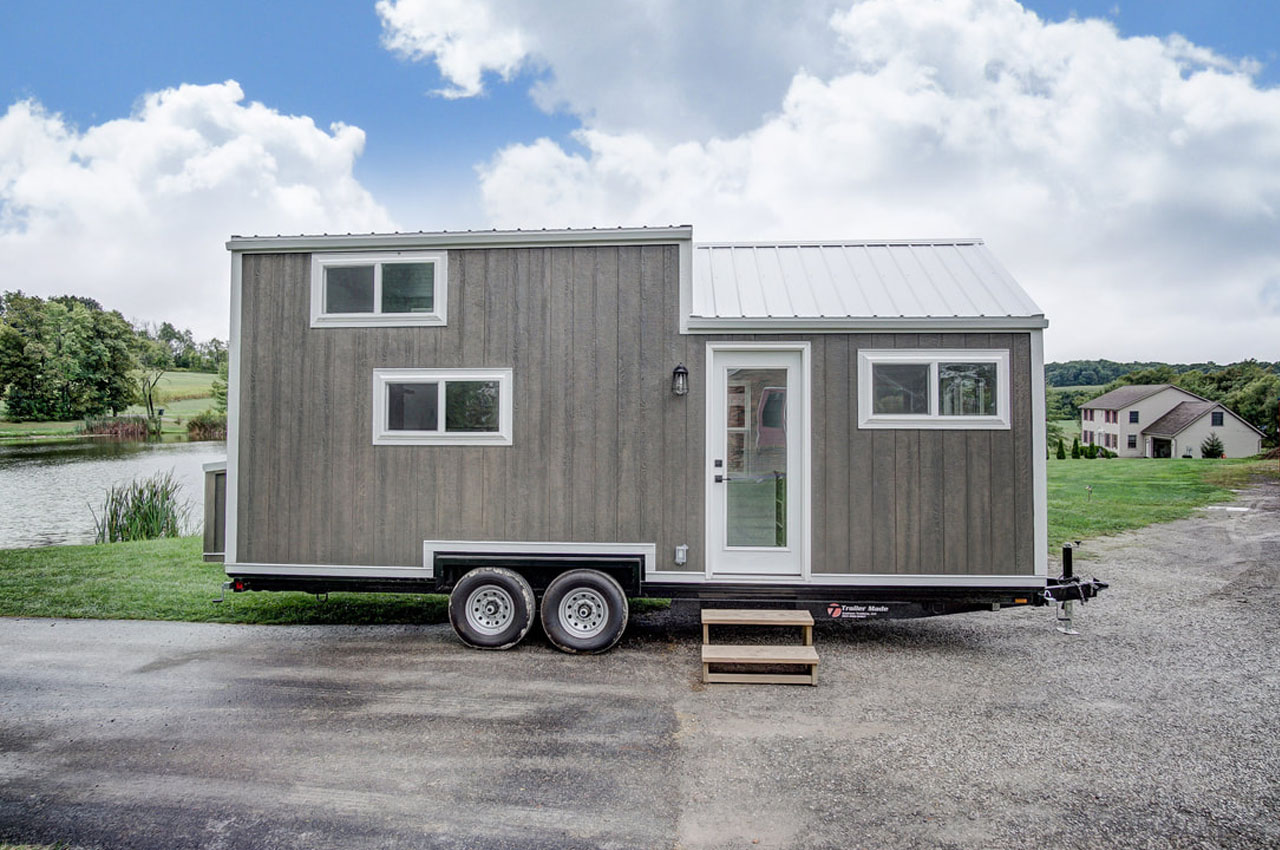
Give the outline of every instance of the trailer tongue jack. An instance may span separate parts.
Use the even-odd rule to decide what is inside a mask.
[[[1069,635],[1078,635],[1079,631],[1073,627],[1073,609],[1075,600],[1083,603],[1110,586],[1095,579],[1082,580],[1074,574],[1073,561],[1073,549],[1081,544],[1078,540],[1073,543],[1064,544],[1062,552],[1063,573],[1060,578],[1050,579],[1042,595],[1045,604],[1059,603],[1057,631]]]

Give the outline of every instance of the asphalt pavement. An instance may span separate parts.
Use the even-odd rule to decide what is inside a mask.
[[[1280,486],[1246,492],[1231,508],[1199,511],[1194,518],[1085,544],[1077,570],[1111,582],[1113,588],[1078,611],[1076,638],[1056,633],[1052,609],[1024,609],[907,621],[819,624],[820,686],[702,685],[698,660],[699,628],[690,610],[639,616],[615,651],[593,658],[562,655],[536,634],[514,651],[491,653],[465,649],[445,625],[413,627],[264,627],[0,618],[0,841],[92,848],[345,848],[1280,847],[1280,598]]]

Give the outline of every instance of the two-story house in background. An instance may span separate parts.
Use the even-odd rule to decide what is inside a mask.
[[[1261,452],[1262,432],[1224,406],[1169,384],[1123,386],[1081,405],[1081,441],[1083,445],[1095,444],[1125,457],[1167,458],[1172,457],[1200,457],[1200,445],[1212,431],[1221,439],[1226,457],[1247,457]]]

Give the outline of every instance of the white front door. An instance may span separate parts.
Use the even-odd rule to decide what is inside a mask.
[[[808,403],[807,346],[767,346],[757,343],[712,343],[708,345],[707,448],[707,559],[709,575],[721,578],[802,577],[806,571],[805,539],[808,527]]]

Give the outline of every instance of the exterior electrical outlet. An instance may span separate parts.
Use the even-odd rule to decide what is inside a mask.
[[[694,244],[691,226],[647,228],[232,238],[228,458],[206,487],[207,558],[222,561],[235,590],[449,592],[452,625],[469,645],[504,649],[520,642],[539,612],[551,642],[570,652],[602,652],[623,634],[629,596],[778,602],[835,618],[918,616],[1042,603],[1056,585],[1047,563],[1042,312],[978,239]]]

